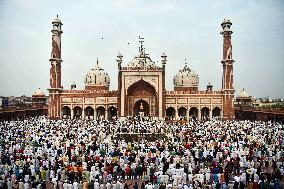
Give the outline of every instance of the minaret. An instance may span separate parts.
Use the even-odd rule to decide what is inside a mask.
[[[123,55],[119,52],[117,56],[117,60],[115,61],[117,61],[118,69],[118,94],[119,92],[118,98],[117,111],[117,115],[119,116],[123,115],[120,113],[122,112],[121,108],[122,106],[121,104],[122,100],[121,102],[121,98],[122,82],[123,84],[122,77],[122,69],[121,69],[122,67]]]
[[[226,19],[225,18],[221,25],[223,29],[221,33],[223,36],[223,59],[221,62],[223,66],[222,86],[222,90],[224,94],[223,101],[223,118],[226,119],[232,119],[234,118],[234,114],[233,101],[234,97],[233,76],[233,63],[234,61],[232,57],[232,53],[231,34],[234,32],[230,29],[232,24],[230,20]]]
[[[60,94],[62,90],[61,81],[61,61],[62,63],[61,54],[61,36],[62,32],[61,27],[63,25],[57,14],[57,16],[52,22],[53,27],[51,31],[52,33],[52,50],[50,60],[49,60],[51,64],[50,73],[50,80],[49,97],[49,108],[48,115],[50,119],[59,119],[60,117]]]
[[[165,91],[166,93],[165,86],[165,72],[167,60],[167,56],[164,52],[161,56],[161,61],[163,70],[162,75],[162,91],[163,89],[162,96],[163,94],[162,100],[163,98],[162,102],[162,106],[163,110],[162,113],[162,117],[165,117],[166,115],[166,103],[165,94],[166,96]]]

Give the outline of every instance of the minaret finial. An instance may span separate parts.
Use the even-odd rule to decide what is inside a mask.
[[[97,58],[97,66],[99,64],[98,57]]]
[[[57,13],[57,17],[58,19],[58,15]]]

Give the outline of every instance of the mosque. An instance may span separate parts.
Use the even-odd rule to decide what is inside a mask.
[[[75,85],[71,86],[71,90],[63,89],[61,82],[61,63],[62,65],[61,48],[62,23],[58,16],[52,21],[52,48],[50,62],[50,77],[49,100],[48,115],[50,119],[71,118],[86,119],[94,119],[98,117],[110,118],[115,116],[122,117],[137,115],[153,117],[160,119],[168,118],[166,119],[178,120],[182,118],[188,119],[193,118],[200,119],[209,119],[213,117],[219,117],[223,119],[234,119],[233,101],[234,97],[233,76],[233,65],[231,37],[232,32],[231,28],[232,22],[225,18],[221,25],[222,27],[221,35],[223,36],[223,58],[221,62],[223,68],[222,83],[222,89],[218,90],[213,90],[213,86],[209,83],[205,91],[199,91],[199,77],[186,63],[173,78],[174,90],[170,91],[165,89],[165,83],[167,58],[166,54],[162,53],[161,58],[161,64],[157,65],[145,51],[143,44],[143,38],[139,38],[141,44],[137,55],[128,64],[123,61],[123,55],[118,53],[117,58],[118,84],[118,89],[113,91],[109,90],[110,82],[110,78],[108,74],[101,66],[98,60],[94,68],[90,69],[84,78],[85,86],[85,90],[78,90]]]

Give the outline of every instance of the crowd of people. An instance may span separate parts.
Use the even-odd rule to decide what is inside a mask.
[[[195,121],[181,122],[166,122],[162,120],[143,120],[135,118],[108,120],[50,120],[45,117],[37,117],[19,121],[5,121],[0,123],[0,157],[1,161],[0,168],[0,188],[17,188],[21,189],[50,187],[62,189],[76,189],[81,188],[100,189],[104,188],[109,189],[139,188],[152,189],[170,189],[217,188],[228,189],[245,188],[254,189],[283,188],[284,163],[284,126],[278,123],[255,121],[230,121],[212,120],[204,122]],[[164,136],[163,137],[150,140],[147,136],[152,134]],[[127,135],[134,140],[127,141],[122,137]]]

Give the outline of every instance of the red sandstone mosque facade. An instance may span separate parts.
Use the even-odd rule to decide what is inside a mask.
[[[110,80],[109,76],[100,65],[97,59],[97,65],[87,73],[85,77],[85,90],[79,90],[72,88],[69,90],[63,89],[61,82],[61,66],[62,62],[61,53],[61,46],[62,24],[61,20],[57,17],[52,22],[53,27],[52,31],[52,49],[50,61],[51,65],[50,74],[49,103],[48,114],[49,118],[53,119],[68,118],[93,119],[99,117],[109,118],[114,116],[123,117],[136,115],[151,116],[161,119],[166,118],[178,120],[182,117],[187,119],[193,117],[200,119],[209,119],[216,116],[226,119],[234,119],[233,101],[234,97],[233,76],[233,66],[231,36],[232,32],[231,28],[232,22],[226,18],[222,23],[223,47],[223,58],[221,62],[223,67],[222,89],[216,91],[212,89],[212,85],[209,83],[206,91],[202,91],[198,90],[199,79],[197,74],[187,66],[186,62],[184,66],[173,78],[174,90],[170,91],[165,89],[165,69],[167,61],[167,56],[163,53],[161,57],[161,66],[154,63],[143,47],[143,38],[140,38],[141,45],[137,56],[130,62],[126,65],[123,65],[123,57],[120,53],[117,55],[118,75],[118,90],[112,91],[109,90]]]

